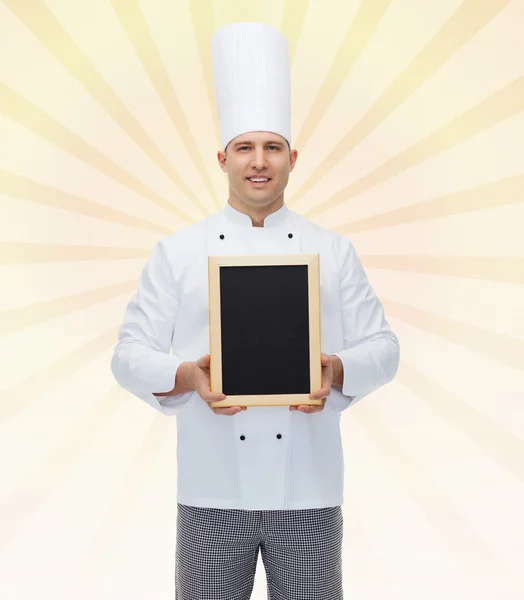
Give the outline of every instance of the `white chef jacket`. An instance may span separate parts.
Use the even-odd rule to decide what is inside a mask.
[[[399,361],[399,342],[386,321],[383,308],[369,283],[353,245],[347,238],[313,223],[284,206],[264,219],[264,227],[253,227],[251,218],[227,204],[224,209],[159,241],[141,274],[137,291],[128,304],[111,363],[113,375],[121,386],[165,415],[177,417],[177,499],[179,503],[196,506],[255,510],[316,508],[341,505],[343,501],[344,466],[340,427],[340,412],[392,380],[396,373]],[[288,410],[289,406],[251,407],[233,416],[216,415],[195,391],[159,398],[152,394],[173,390],[178,367],[182,362],[193,361],[210,352],[208,310],[208,255],[259,254],[264,253],[318,253],[320,258],[321,352],[339,355],[344,369],[343,392],[333,388],[323,411],[311,414]]]

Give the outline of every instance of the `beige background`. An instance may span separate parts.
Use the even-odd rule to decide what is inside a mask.
[[[344,565],[346,597],[358,599],[518,600],[524,597],[524,61],[523,0],[286,0],[261,2],[214,0],[1,0],[0,5],[1,86],[0,91],[0,371],[0,597],[7,599],[173,599],[176,423],[116,387],[109,368],[118,327],[140,271],[156,240],[223,207],[227,197],[226,179],[216,164],[218,134],[210,68],[209,38],[216,27],[236,20],[263,20],[282,29],[289,39],[292,58],[294,144],[301,153],[285,197],[291,209],[352,238],[402,346],[401,364],[395,381],[342,415],[346,470]],[[265,599],[265,580],[260,562],[253,599]]]

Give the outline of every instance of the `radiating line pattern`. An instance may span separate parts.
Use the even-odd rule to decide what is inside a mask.
[[[218,198],[210,180],[209,175],[206,171],[197,145],[186,120],[172,84],[166,72],[157,48],[145,21],[137,0],[112,0],[112,5],[129,37],[163,105],[180,135],[210,193],[218,207],[220,206]]]
[[[158,204],[160,207],[173,212],[186,222],[190,220],[185,213],[155,192],[109,158],[51,117],[33,103],[25,98],[9,87],[0,83],[0,108],[1,112],[32,132],[39,135],[93,167],[128,188]]]
[[[0,336],[13,333],[64,315],[90,307],[97,303],[111,299],[127,293],[131,294],[136,288],[136,282],[129,281],[69,296],[16,308],[11,310],[0,312]]]
[[[298,195],[306,191],[316,183],[384,120],[386,116],[404,101],[466,43],[483,26],[508,4],[510,0],[487,0],[479,3],[474,0],[465,0],[436,35],[398,77],[370,109],[362,119],[347,135],[308,179],[299,192],[289,200],[289,204],[293,205]]]
[[[159,452],[169,430],[169,422],[160,415],[154,418],[136,454],[136,459],[133,463],[132,467],[122,480],[111,504],[102,518],[99,526],[93,534],[84,560],[87,568],[95,571],[105,571],[110,568],[113,559],[138,507],[139,494],[144,480],[148,477],[154,461],[158,459]],[[101,558],[100,551],[102,547],[105,554]]]
[[[391,3],[391,0],[370,0],[372,1],[360,3],[358,11],[347,32],[341,44],[337,55],[333,61],[311,109],[298,135],[295,143],[298,149],[306,146],[324,114],[329,107],[330,103],[336,96],[343,82],[372,36],[374,32]]]
[[[392,177],[425,161],[486,130],[511,117],[524,111],[524,76],[512,82],[489,98],[484,100],[447,124],[359,179],[331,197],[315,208],[307,212],[307,216],[311,218],[320,214],[344,201],[364,192]]]
[[[102,204],[35,181],[29,178],[5,171],[0,171],[0,193],[36,203],[116,223],[165,235],[173,233],[171,229],[159,224],[127,214],[122,211],[112,209]]]
[[[15,264],[58,261],[84,261],[147,258],[149,252],[145,250],[121,248],[99,248],[92,246],[80,246],[50,245],[34,243],[2,242],[0,246],[0,264]]]
[[[386,311],[391,316],[427,331],[434,333],[459,345],[484,354],[510,366],[524,370],[524,340],[503,335],[445,317],[398,302],[383,298],[382,300]]]
[[[504,467],[511,471],[515,476],[524,481],[524,439],[518,438],[502,428],[484,415],[478,410],[410,366],[402,361],[398,375],[398,380],[426,404],[449,420],[448,415],[453,414],[452,425],[463,431],[481,448],[488,452]]]
[[[17,489],[15,494],[1,506],[3,514],[17,515],[14,519],[10,520],[7,529],[3,529],[3,534],[0,543],[0,554],[4,547],[10,543],[23,524],[40,505],[51,491],[70,470],[74,469],[76,461],[89,444],[93,444],[93,435],[97,428],[102,426],[122,404],[125,398],[125,393],[119,388],[115,388],[108,394],[103,396],[77,426],[69,431],[67,435],[39,467],[26,482],[24,487]]]
[[[489,549],[478,534],[468,522],[467,517],[457,513],[433,485],[422,464],[404,445],[386,425],[382,419],[371,411],[368,406],[359,412],[358,418],[368,434],[381,449],[383,454],[387,453],[389,465],[411,494],[415,496],[417,504],[435,526],[437,532],[448,546],[454,557],[467,575],[474,577],[480,565],[485,569],[489,568],[499,578],[504,578],[506,574],[504,567],[497,558],[495,553]],[[447,527],[437,527],[440,520],[446,523]]]
[[[112,329],[94,337],[87,343],[73,350],[68,354],[33,375],[29,376],[21,382],[12,387],[0,392],[0,423],[11,417],[20,411],[25,409],[33,403],[37,402],[40,394],[44,394],[59,382],[74,375],[76,371],[83,368],[92,360],[98,356],[115,342],[117,335],[117,329]]]
[[[281,30],[288,40],[289,50],[289,58],[291,67],[292,67],[297,45],[307,12],[308,4],[307,0],[284,0],[284,7],[281,28]]]
[[[423,273],[429,273],[455,277],[479,279],[497,282],[524,283],[524,257],[499,258],[495,257],[439,257],[395,256],[391,255],[381,256],[377,255],[371,256],[363,255],[361,259],[366,268],[383,269]]]
[[[0,114],[0,264],[3,300],[0,316],[0,446],[3,460],[0,493],[0,597],[24,600],[35,597],[88,600],[172,598],[176,491],[176,418],[168,419],[116,385],[109,362],[126,306],[155,242],[223,207],[225,200],[207,166],[220,145],[209,39],[219,25],[238,20],[268,20],[287,35],[296,88],[311,90],[310,97],[291,96],[300,119],[293,137],[300,156],[285,193],[286,205],[307,218],[352,240],[401,344],[401,361],[396,380],[340,416],[345,458],[345,584],[347,597],[464,600],[521,600],[524,595],[524,344],[523,331],[524,243],[518,225],[524,222],[524,68],[521,51],[524,4],[516,0],[445,0],[441,3],[374,0],[345,3],[279,0],[273,4],[219,0],[95,0],[85,12],[60,1],[1,0]],[[154,103],[147,120],[137,107],[139,80]],[[65,96],[73,85],[86,100],[81,115]],[[265,576],[258,570],[253,600],[266,599]],[[32,63],[43,69],[48,90],[33,78]],[[99,60],[103,55],[119,70],[117,78]],[[203,96],[192,110],[186,109],[195,89]],[[190,60],[190,80],[176,66]],[[174,18],[184,40],[168,32]],[[423,124],[407,115],[412,108],[425,117]],[[416,27],[417,44],[404,44]],[[362,91],[374,87],[372,100]]]
[[[479,186],[421,202],[402,208],[384,212],[379,215],[363,219],[334,227],[335,231],[346,235],[405,224],[429,219],[433,219],[524,202],[524,174]]]
[[[35,3],[24,0],[4,0],[4,2],[43,44],[86,89],[101,105],[153,162],[157,164],[173,181],[206,215],[208,211],[161,152],[158,147],[124,104],[107,83],[49,9],[42,3]]]
[[[212,0],[202,0],[198,3],[190,2],[188,4],[191,14],[201,63],[210,107],[215,107],[215,97],[213,83],[212,63],[210,47],[210,40],[214,31],[213,12],[213,4]],[[219,124],[216,110],[212,110],[213,122],[215,126],[215,136],[214,145],[219,148],[220,144]]]

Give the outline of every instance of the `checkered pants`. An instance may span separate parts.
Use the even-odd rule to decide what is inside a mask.
[[[269,600],[342,600],[342,548],[343,520],[341,506],[317,509],[256,511],[195,507],[178,504],[177,521],[175,573],[175,600],[249,600],[253,590],[259,547],[266,574]]]

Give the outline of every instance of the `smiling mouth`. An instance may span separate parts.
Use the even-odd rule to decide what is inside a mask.
[[[260,177],[252,177],[246,179],[251,182],[253,185],[258,186],[263,186],[263,185],[268,183],[271,179],[272,178]]]

